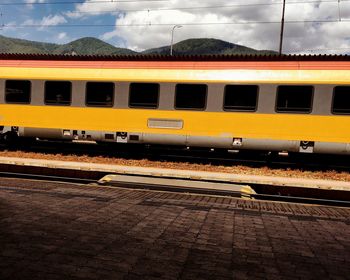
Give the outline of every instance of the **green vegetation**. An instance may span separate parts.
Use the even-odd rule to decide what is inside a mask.
[[[117,48],[110,44],[104,42],[98,39],[90,37],[85,37],[63,45],[59,45],[53,52],[55,54],[68,54],[91,55],[113,55],[111,54],[120,55],[124,55],[137,54],[131,50],[123,48]]]
[[[137,54],[133,51],[128,49],[121,48],[117,48],[96,38],[92,38],[88,37],[76,40],[67,44],[60,45],[58,44],[44,43],[12,38],[5,37],[0,35],[0,53],[13,53],[36,54],[65,54],[88,55],[110,55],[114,54],[118,55],[133,54]]]
[[[85,55],[126,55],[149,54],[153,54],[168,55],[170,52],[170,46],[166,46],[147,50],[140,53],[124,48],[119,48],[95,38],[89,37],[82,38],[63,45],[30,41],[26,40],[5,37],[0,35],[0,53],[14,53],[37,54],[62,54]],[[176,55],[215,55],[222,54],[226,55],[239,54],[277,54],[273,51],[263,50],[257,50],[243,46],[215,39],[188,39],[173,45],[173,53]]]
[[[32,53],[40,53],[38,54],[46,53],[52,53],[57,46],[58,45],[54,44],[37,42],[19,39],[10,38],[6,37],[0,35],[0,52],[3,53],[23,53],[27,54]]]
[[[252,54],[277,54],[276,52],[263,50],[262,51],[235,44],[220,40],[203,38],[204,39],[190,39],[182,41],[173,45],[173,53],[179,55],[217,55]],[[148,54],[161,54],[165,55],[170,53],[170,46],[165,46],[163,47],[157,48],[144,51],[143,53]]]

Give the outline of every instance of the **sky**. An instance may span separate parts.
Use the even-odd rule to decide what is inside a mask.
[[[138,0],[5,0],[0,0],[0,35],[30,40],[62,44],[84,37],[96,37],[118,47],[128,48],[137,51],[163,46],[170,45],[172,32],[174,27],[174,42],[180,41],[191,38],[214,38],[258,49],[278,50],[279,45],[280,27],[283,0]],[[283,48],[284,53],[350,53],[350,0],[286,0],[285,21]]]

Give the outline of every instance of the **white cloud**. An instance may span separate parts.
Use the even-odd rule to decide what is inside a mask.
[[[63,39],[67,37],[67,33],[63,32],[62,32],[57,35],[58,39]]]
[[[2,29],[4,33],[10,33],[16,30],[17,29],[13,26],[16,26],[16,21],[12,21],[7,23],[6,24],[6,28],[0,28],[1,31]]]
[[[161,2],[104,2],[104,0],[97,0],[102,3],[95,4],[86,2],[76,5],[76,9],[65,14],[71,18],[85,18],[104,14],[115,15],[115,29],[100,36],[103,40],[109,40],[113,38],[121,38],[127,47],[137,50],[141,50],[170,44],[172,26],[179,23],[184,27],[175,30],[174,42],[190,38],[215,38],[259,49],[278,49],[279,39],[281,11],[281,0],[268,0],[263,2],[272,5],[264,5],[260,2],[255,0],[236,1],[222,0],[194,0],[190,1],[176,0]],[[284,51],[301,51],[311,49],[327,49],[343,47],[350,47],[348,41],[350,25],[349,21],[341,23],[286,23],[285,30]],[[286,21],[309,21],[322,19],[335,20],[339,19],[339,4],[342,19],[350,19],[350,2],[319,2],[291,4],[287,2],[286,11]],[[249,24],[221,24],[224,23],[239,23],[247,22],[259,22],[261,23]],[[208,6],[217,6],[212,8],[200,9],[191,9],[191,7],[205,7]],[[266,22],[274,21],[278,23],[266,23]],[[222,23],[220,24],[205,24],[207,23]]]
[[[42,30],[46,27],[45,26],[51,25],[49,26],[54,26],[60,24],[65,23],[68,21],[61,15],[50,15],[45,17],[40,20],[36,20],[30,19],[27,20],[22,23],[22,26],[26,26],[31,25],[38,26],[38,30]]]
[[[46,1],[44,0],[25,0],[25,3],[29,4],[27,6],[31,9],[35,8],[34,7],[32,4],[38,3],[42,3]]]
[[[21,24],[24,26],[28,25],[32,25],[39,24],[39,22],[35,22],[33,19],[29,19],[25,21]]]
[[[40,21],[40,25],[56,25],[64,23],[68,22],[67,21],[62,15],[50,15],[46,17],[45,17]]]
[[[58,40],[62,40],[67,38],[67,33],[63,32],[59,33],[57,36]]]
[[[42,3],[46,1],[44,0],[25,0],[25,3],[31,4],[36,3]]]

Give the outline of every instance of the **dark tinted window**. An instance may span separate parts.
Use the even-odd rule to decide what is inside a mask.
[[[277,92],[276,112],[294,112],[307,113],[311,112],[312,107],[313,87],[311,86],[279,86]]]
[[[71,103],[71,82],[61,81],[49,81],[45,82],[45,104],[52,105],[70,105]]]
[[[255,111],[257,106],[258,86],[252,85],[226,85],[225,88],[224,106],[224,110],[231,111]]]
[[[28,104],[30,103],[31,87],[31,83],[30,81],[22,80],[7,80],[5,84],[5,101],[8,103],[15,103]]]
[[[337,114],[350,114],[350,86],[338,86],[334,88],[333,98],[332,113]]]
[[[114,83],[108,82],[88,82],[86,85],[86,103],[88,106],[103,107],[111,107],[113,106],[114,94]]]
[[[207,85],[201,84],[177,84],[176,87],[175,108],[178,109],[187,109],[204,110],[206,106]]]
[[[153,83],[131,83],[130,86],[129,101],[129,105],[130,107],[139,108],[157,108],[158,106],[159,92],[159,84]]]

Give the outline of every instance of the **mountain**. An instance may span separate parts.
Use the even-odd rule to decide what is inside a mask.
[[[122,48],[118,48],[103,41],[95,38],[87,37],[79,39],[63,45],[47,43],[38,42],[26,40],[11,38],[0,35],[0,53],[14,53],[37,54],[67,54],[90,55],[115,55],[136,54],[136,52],[128,49]]]
[[[67,44],[60,45],[54,49],[53,54],[68,54],[91,55],[114,55],[112,54],[121,55],[125,55],[136,54],[136,52],[128,49],[122,48],[118,48],[101,40],[94,38],[90,37],[86,37],[71,42]]]
[[[277,52],[266,50],[257,50],[243,46],[216,39],[208,39],[204,38],[202,39],[190,39],[182,41],[173,45],[173,54],[182,55],[206,55],[221,54],[225,55],[240,54],[277,54]],[[143,52],[143,54],[158,54],[165,55],[170,53],[170,46],[166,46],[158,48],[150,49]]]
[[[58,54],[93,55],[126,55],[151,54],[168,55],[170,52],[170,46],[165,46],[158,48],[149,49],[139,53],[125,48],[119,48],[105,42],[96,38],[88,37],[82,38],[63,45],[49,43],[45,43],[19,39],[11,38],[0,35],[0,53],[14,53],[37,54]],[[235,54],[277,54],[276,52],[267,50],[257,50],[243,46],[215,39],[206,39],[190,39],[179,42],[173,46],[173,53],[180,55],[203,55],[224,54],[228,55]]]
[[[27,53],[25,54],[34,53],[52,53],[57,46],[56,44],[44,43],[38,42],[19,39],[5,37],[0,35],[0,53]]]

